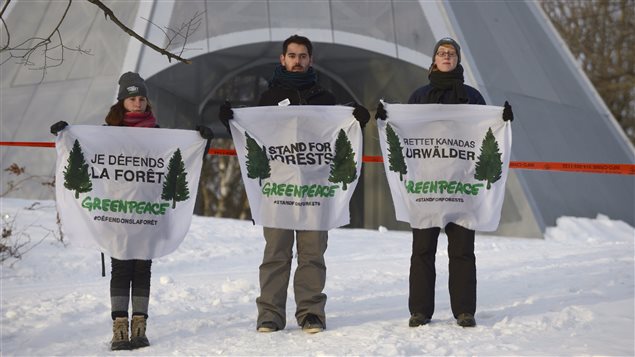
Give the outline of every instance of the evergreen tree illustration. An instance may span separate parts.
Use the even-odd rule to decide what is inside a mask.
[[[330,176],[328,180],[333,183],[341,182],[343,184],[342,189],[347,191],[347,184],[352,183],[357,177],[356,163],[354,159],[355,154],[351,144],[344,130],[340,129],[338,136],[335,143],[335,155],[333,160],[330,165]]]
[[[75,191],[75,199],[79,198],[79,193],[90,192],[92,189],[92,184],[88,170],[88,165],[85,160],[79,141],[76,139],[73,145],[73,147],[69,154],[68,160],[63,172],[64,176],[64,187],[72,191]]]
[[[407,165],[404,158],[403,153],[403,147],[401,146],[399,137],[390,125],[391,124],[387,124],[386,129],[388,147],[388,151],[389,169],[400,174],[400,181],[403,181],[403,175],[407,174]]]
[[[482,143],[480,150],[480,154],[477,160],[474,178],[478,180],[486,180],[487,182],[486,188],[490,189],[492,184],[499,180],[501,178],[502,170],[502,165],[501,154],[498,143],[495,138],[491,129],[489,128]]]
[[[177,149],[171,158],[168,164],[168,172],[165,179],[161,196],[162,199],[167,201],[172,200],[172,208],[174,209],[177,201],[186,201],[189,197],[189,190],[186,178],[187,173],[185,170],[185,164],[182,159],[180,149]]]
[[[247,159],[246,163],[247,171],[247,176],[252,179],[259,178],[259,185],[262,186],[262,180],[270,177],[271,171],[270,165],[265,150],[265,146],[260,147],[256,141],[245,132],[246,137]]]

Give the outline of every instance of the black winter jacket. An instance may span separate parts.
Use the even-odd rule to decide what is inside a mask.
[[[278,103],[286,99],[289,99],[291,105],[335,105],[335,99],[334,95],[317,84],[315,84],[299,89],[278,85],[270,88],[262,94],[258,106],[265,106],[278,105]]]
[[[427,103],[428,93],[433,87],[429,84],[415,90],[411,95],[408,101],[408,104],[458,104],[456,103],[449,103],[445,94],[441,96],[439,103]],[[470,86],[464,84],[465,90],[467,94],[468,98],[468,102],[463,104],[473,104],[486,105],[486,103],[480,92],[476,89]]]

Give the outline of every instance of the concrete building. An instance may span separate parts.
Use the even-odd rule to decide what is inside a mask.
[[[177,28],[197,13],[203,13],[200,28],[189,38],[183,56],[192,59],[192,64],[173,63],[115,27],[97,7],[87,2],[74,2],[62,27],[64,42],[92,50],[89,56],[67,52],[63,65],[48,70],[46,76],[9,61],[0,67],[1,141],[52,141],[47,127],[61,119],[73,124],[99,124],[116,96],[118,76],[127,71],[137,71],[147,80],[151,99],[163,127],[191,128],[202,123],[211,126],[216,133],[225,133],[216,119],[219,104],[229,97],[234,105],[254,105],[270,77],[281,50],[281,42],[293,33],[307,36],[315,43],[314,60],[321,84],[331,89],[342,103],[355,100],[373,111],[381,97],[390,102],[406,102],[412,90],[427,83],[427,69],[431,63],[435,41],[448,35],[460,42],[467,83],[480,90],[489,105],[501,105],[508,99],[514,109],[512,160],[605,163],[635,163],[635,150],[536,2],[346,1],[339,0],[293,1],[155,1],[107,3],[122,22],[152,42],[164,44],[165,36],[160,26]],[[561,216],[595,217],[598,213],[635,225],[635,181],[632,176],[512,170],[508,179],[501,224],[497,233],[511,236],[538,237]],[[382,164],[366,164],[351,207],[353,226],[369,228],[408,228],[405,224],[396,222]],[[4,16],[12,34],[35,35],[53,27],[66,6],[63,2],[11,2]],[[55,155],[52,149],[0,147],[3,169],[15,161],[35,174],[52,175]],[[365,130],[365,155],[379,155],[376,127],[372,120]],[[12,194],[29,198],[52,198],[51,192],[36,186]],[[10,176],[2,171],[2,188],[6,186]],[[177,41],[170,48],[178,51],[182,43]]]

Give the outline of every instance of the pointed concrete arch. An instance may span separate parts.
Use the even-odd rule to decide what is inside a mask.
[[[93,124],[101,122],[116,93],[118,75],[132,69],[147,77],[155,103],[178,102],[179,112],[162,109],[165,115],[184,125],[207,119],[200,116],[204,101],[220,83],[260,60],[266,61],[285,38],[294,33],[308,36],[316,45],[316,61],[324,75],[345,86],[354,98],[372,109],[379,97],[395,102],[405,102],[409,93],[426,82],[425,70],[431,62],[432,47],[439,38],[452,35],[461,44],[467,83],[480,89],[489,104],[500,105],[508,99],[515,108],[512,160],[618,163],[635,163],[635,151],[536,2],[489,2],[407,1],[359,2],[337,0],[308,2],[242,1],[156,1],[114,2],[110,5],[123,22],[155,43],[162,43],[163,32],[140,17],[161,25],[177,27],[197,11],[205,13],[200,32],[189,39],[185,56],[200,62],[189,66],[167,62],[165,58],[140,45],[103,18],[103,14],[89,3],[75,2],[65,31],[84,48],[92,48],[94,56],[82,58],[69,54],[63,66],[51,72],[44,81],[31,71],[14,64],[0,66],[1,141],[51,141],[47,128],[54,121],[65,120],[73,124]],[[499,233],[515,236],[539,236],[561,216],[595,217],[599,213],[635,225],[635,185],[631,176],[603,175],[513,170],[509,180]],[[51,23],[50,15],[64,4],[53,2],[12,2],[7,23],[12,28],[30,33]],[[53,173],[54,152],[0,147],[2,163],[18,162],[37,175],[49,175]],[[374,228],[378,225],[405,228],[396,222],[385,220],[392,215],[375,207],[390,207],[386,198],[367,189],[364,200],[364,227]],[[34,184],[13,195],[26,198],[51,198],[53,193]],[[367,168],[364,187],[382,187],[381,175]],[[374,143],[366,142],[367,154],[377,154]],[[366,137],[371,138],[374,128],[372,123],[366,130]],[[2,184],[12,179],[2,170]]]

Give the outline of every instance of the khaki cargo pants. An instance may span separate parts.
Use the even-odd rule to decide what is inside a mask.
[[[323,292],[326,278],[326,269],[324,255],[327,247],[328,231],[298,231],[263,227],[266,244],[262,263],[259,269],[259,276],[261,295],[256,299],[258,310],[257,328],[265,321],[272,321],[282,330],[286,324],[286,308],[287,292],[293,255],[294,234],[297,242],[298,264],[294,276],[294,291],[296,306],[296,319],[300,326],[307,314],[314,314],[326,325],[325,311],[324,310],[327,297]]]

